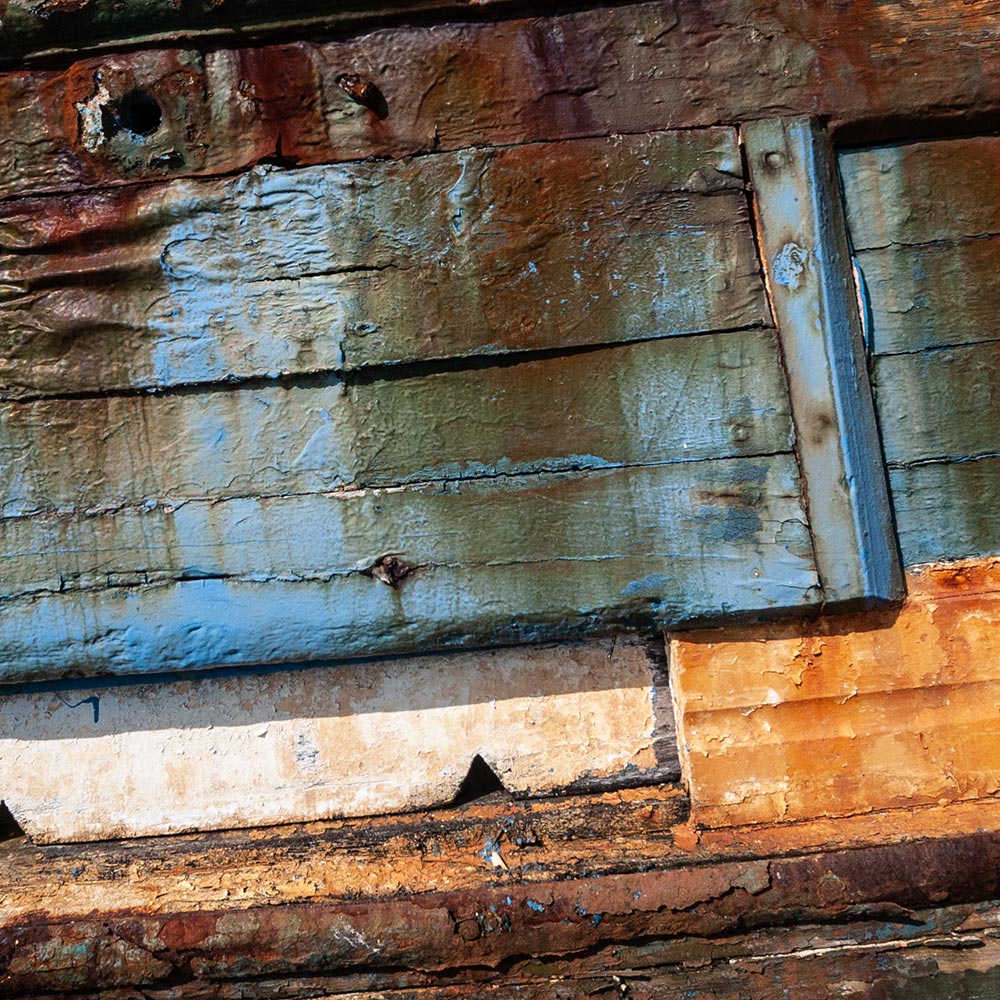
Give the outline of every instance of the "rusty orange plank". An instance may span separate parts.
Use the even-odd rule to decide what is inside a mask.
[[[913,590],[901,608],[804,622],[728,628],[672,636],[672,674],[682,752],[686,754],[694,814],[699,825],[719,826],[836,816],[902,806],[982,798],[1000,792],[1000,723],[995,708],[1000,695],[1000,596],[996,559],[925,568],[909,575]]]

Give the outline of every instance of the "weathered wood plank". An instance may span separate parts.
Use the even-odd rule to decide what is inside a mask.
[[[631,803],[572,803],[528,813],[480,810],[480,822],[423,824],[417,867],[431,867],[446,887],[418,895],[396,892],[374,899],[366,887],[354,899],[321,878],[313,856],[328,856],[330,839],[307,835],[285,846],[276,833],[234,852],[245,859],[266,856],[271,843],[293,855],[293,863],[266,870],[269,898],[261,905],[248,904],[240,882],[229,880],[233,849],[211,873],[216,886],[208,896],[179,888],[204,865],[196,840],[172,856],[160,882],[174,898],[164,901],[164,891],[137,908],[94,908],[60,920],[65,905],[11,914],[0,927],[0,951],[9,963],[0,984],[13,995],[140,985],[149,993],[162,988],[177,996],[371,996],[371,989],[413,997],[422,985],[448,988],[434,996],[459,996],[462,983],[502,996],[582,997],[617,990],[615,976],[642,1000],[680,992],[646,987],[663,984],[693,990],[704,980],[711,996],[781,998],[789,984],[817,987],[799,995],[824,999],[844,994],[851,970],[891,990],[873,996],[914,997],[908,983],[963,982],[962,972],[988,971],[997,960],[997,836],[986,833],[848,850],[827,849],[807,857],[758,857],[670,867],[625,855],[625,868],[609,871],[603,858],[575,879],[557,880],[544,864],[550,856],[605,847],[617,859],[622,841],[673,848],[663,822],[678,814],[651,797]],[[81,896],[80,884],[121,883],[143,855],[172,844],[154,840],[137,852],[134,845],[42,850],[26,845],[20,855],[52,858],[48,869],[27,884],[51,888],[53,865],[66,872],[63,892]],[[515,854],[517,877],[490,867],[481,854],[501,830],[522,831],[535,821],[544,840]],[[461,864],[473,885],[465,891],[449,888],[447,875]],[[799,957],[821,964],[814,981],[795,972]],[[615,811],[625,819],[618,840],[606,832],[616,824]],[[654,970],[664,965],[673,973],[664,984]],[[957,995],[984,999],[990,995],[972,991]],[[388,845],[413,851],[412,841]]]
[[[839,123],[914,122],[994,113],[1000,108],[999,5],[993,0],[959,4],[887,2],[868,7],[817,4],[793,9],[779,0],[719,0],[708,14],[699,5],[638,4],[558,15],[497,22],[399,27],[340,41],[219,49],[217,34],[209,51],[129,52],[109,34],[97,39],[92,1],[75,7],[36,4],[20,29],[3,25],[17,36],[29,25],[44,49],[61,42],[75,50],[96,46],[120,50],[69,68],[10,72],[0,82],[0,192],[96,185],[196,173],[233,173],[279,152],[301,164],[444,149],[734,122],[766,114],[819,114]],[[100,126],[102,104],[113,122],[118,102],[134,88],[150,93],[161,107],[162,126],[150,136],[135,136],[122,129],[106,138]],[[389,113],[384,119],[350,101],[335,81],[343,73],[361,73],[383,92]],[[7,60],[26,50],[8,33]],[[239,15],[225,6],[218,15],[232,25]],[[171,10],[170,18],[190,16],[188,4]],[[98,128],[81,132],[81,110]],[[129,17],[129,7],[114,5],[115,16]],[[323,11],[331,19],[347,11]],[[156,31],[144,15],[144,30]]]
[[[191,580],[175,568],[173,583],[108,587],[42,595],[0,602],[2,679],[9,682],[34,678],[193,669],[216,665],[311,661],[482,644],[540,640],[605,631],[615,623],[648,627],[813,603],[820,599],[794,455],[776,456],[463,483],[347,499],[347,510],[359,503],[374,516],[344,522],[343,539],[366,558],[344,574],[335,496],[317,522],[259,522],[259,542],[231,505],[217,508],[235,515],[222,529],[248,532],[234,545],[231,537],[194,538],[166,552],[198,564]],[[281,558],[311,541],[310,550],[338,561],[309,579]],[[113,537],[95,553],[66,551],[70,565],[115,558],[115,519],[100,522]],[[412,571],[395,587],[372,564],[393,550]],[[382,529],[382,514],[398,503],[397,534]],[[187,507],[168,517],[151,510],[169,546],[170,521]],[[138,535],[118,539],[126,548],[140,545]],[[148,561],[141,551],[129,563]],[[324,562],[311,556],[309,570]]]
[[[671,679],[695,822],[711,827],[803,820],[868,811],[995,797],[1000,789],[1000,722],[996,708],[1000,690],[1000,577],[996,560],[971,560],[908,575],[913,590],[901,609],[750,627],[739,626],[674,635],[670,645]],[[938,580],[938,587],[928,587],[926,577]]]
[[[1000,238],[986,237],[903,247],[899,246],[859,252],[857,258],[866,285],[870,316],[871,349],[878,355],[1000,339],[1000,319],[996,305],[1000,292]]]
[[[961,459],[997,453],[1000,449],[1000,414],[995,401],[996,388],[1000,380],[1000,341],[875,358],[873,371],[886,458],[891,465],[941,458]]]
[[[887,489],[866,366],[843,217],[837,192],[834,155],[828,135],[811,119],[760,120],[745,126],[744,135],[764,260],[786,368],[797,436],[797,451],[808,489],[808,504],[818,570],[829,603],[892,599],[902,594],[902,580],[895,549]]]
[[[1000,553],[1000,518],[996,515],[1000,507],[1000,458],[991,457],[961,462],[937,462],[889,470],[898,531],[904,562],[908,565],[951,559]]]
[[[1000,201],[983,193],[1000,189],[1000,136],[979,136],[928,142],[917,142],[843,151],[838,158],[852,243],[857,250],[884,247],[892,243],[919,244],[942,240],[1000,234]]]
[[[484,571],[509,564],[617,560],[672,560],[673,570],[656,585],[661,589],[693,560],[737,564],[743,547],[752,563],[754,547],[765,540],[787,542],[798,560],[807,558],[806,529],[800,522],[781,528],[781,519],[797,512],[798,502],[785,458],[776,465],[765,458],[625,469],[598,475],[505,476],[397,490],[371,490],[322,495],[199,501],[130,507],[100,515],[58,515],[0,520],[0,599],[40,591],[56,592],[177,579],[328,580],[370,570],[385,553],[393,553],[415,568],[458,566]]]
[[[168,43],[180,37],[250,37],[287,32],[292,26],[300,32],[341,30],[396,19],[434,15],[454,15],[468,11],[461,0],[387,0],[377,3],[351,2],[331,5],[320,0],[306,0],[287,5],[259,0],[244,0],[222,13],[212,0],[198,0],[181,8],[168,0],[84,0],[85,16],[80,19],[80,7],[72,3],[54,3],[42,9],[19,0],[13,0],[7,6],[0,36],[0,57],[5,63],[86,48],[128,43]],[[477,6],[502,8],[516,6],[509,0],[477,0]],[[537,5],[543,10],[550,4],[543,2]]]
[[[741,186],[738,150],[732,130],[711,130],[453,154],[296,171],[262,167],[235,179],[117,190],[71,199],[28,199],[6,204],[0,215],[7,255],[0,262],[5,301],[0,306],[0,392],[8,395],[108,390],[340,369],[387,363],[610,342],[761,325],[768,317]]]
[[[5,516],[136,504],[177,503],[187,498],[314,493],[350,484],[367,486],[538,471],[681,461],[786,451],[791,447],[791,422],[774,333],[765,330],[639,343],[497,367],[345,385],[334,380],[238,389],[215,387],[205,391],[0,404],[0,472],[6,484],[0,509]]]
[[[307,821],[336,816],[374,816],[449,805],[459,791],[474,758],[480,756],[514,797],[545,796],[587,780],[611,788],[680,778],[676,755],[654,747],[654,729],[673,734],[670,698],[656,697],[657,652],[648,639],[636,637],[556,646],[538,646],[338,665],[335,669],[274,670],[143,683],[97,682],[0,693],[0,782],[6,804],[33,842],[88,840]],[[506,854],[517,848],[512,839],[503,845]]]

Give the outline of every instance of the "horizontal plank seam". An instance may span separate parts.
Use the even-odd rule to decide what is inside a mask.
[[[973,679],[957,679],[951,682],[908,684],[895,687],[886,687],[802,698],[789,698],[775,702],[758,701],[727,704],[721,707],[701,709],[687,705],[684,711],[685,718],[702,717],[737,712],[747,719],[756,711],[781,710],[794,706],[817,706],[825,702],[837,702],[843,705],[874,697],[883,698],[895,695],[984,686],[1000,686],[1000,678],[979,678]],[[837,739],[852,740],[853,736],[844,735],[838,732],[828,736],[813,736],[793,741],[800,743]],[[941,723],[921,727],[921,731],[931,731],[952,726],[950,720],[946,719]],[[787,735],[784,742],[793,742]],[[1000,598],[1000,593],[994,592],[994,596]],[[913,735],[907,731],[903,735]]]
[[[896,350],[888,352],[877,352],[873,354],[874,359],[945,353],[956,350],[970,350],[987,346],[1000,344],[1000,338],[992,337],[987,339],[954,343],[937,343],[917,348],[906,350]]]
[[[271,585],[278,583],[291,584],[329,582],[360,576],[372,577],[372,567],[360,566],[326,571],[295,572],[201,573],[172,572],[168,569],[109,571],[108,576],[147,576],[144,580],[110,580],[83,586],[66,586],[55,589],[48,587],[0,594],[0,603],[64,594],[104,593],[110,590],[133,590],[172,586],[177,583],[193,583],[205,581],[231,581],[237,583]],[[684,561],[685,557],[677,553],[659,553],[654,551],[638,554],[607,554],[587,556],[553,556],[517,559],[501,559],[485,561],[417,562],[408,567],[409,572],[431,571],[455,569],[468,570],[559,564],[563,563],[634,562],[643,558],[668,559],[675,563]],[[800,519],[790,518],[779,521],[761,521],[765,525],[805,524]],[[791,588],[798,592],[802,588],[793,584]]]
[[[947,247],[955,247],[960,246],[967,242],[1000,238],[1000,232],[986,230],[978,233],[961,233],[948,237],[938,237],[930,240],[913,242],[898,240],[892,240],[887,243],[867,245],[861,244],[852,244],[857,255],[895,249],[912,249],[931,248],[940,246]]]
[[[964,464],[991,460],[1000,458],[1000,450],[964,455],[955,455],[935,456],[904,461],[896,460],[887,462],[887,467],[892,470],[906,470],[931,465],[943,465]]]
[[[902,813],[911,816],[930,811],[941,811],[942,805],[936,801],[927,803],[910,802],[894,807],[875,809],[859,809],[846,812],[837,812],[835,816],[813,816],[782,819],[780,825],[783,830],[791,830],[798,826],[809,828],[819,820],[841,823],[849,819],[886,817],[887,821]],[[745,833],[751,840],[763,830],[774,829],[767,824],[743,823],[724,825],[713,823],[700,823],[695,819],[695,828],[704,834],[717,834],[722,832],[734,839]],[[767,856],[776,859],[806,857],[829,853],[829,843],[799,848],[794,848]],[[881,843],[885,846],[910,846],[952,838],[929,834],[915,837],[908,836],[900,840],[887,839]],[[950,805],[982,803],[1000,803],[1000,792],[951,800]],[[731,805],[721,803],[697,804],[693,809],[692,815],[709,810],[731,811]],[[873,844],[848,844],[838,849],[845,853],[869,850]],[[760,856],[749,849],[744,853],[737,853],[726,860],[755,859]],[[690,867],[700,867],[704,862],[692,861]]]
[[[774,329],[760,321],[747,325],[722,329],[654,335],[607,343],[574,345],[528,350],[469,354],[405,362],[385,362],[353,368],[325,368],[277,375],[235,376],[201,382],[180,382],[168,385],[136,386],[55,394],[32,392],[14,394],[0,389],[0,403],[16,405],[48,401],[79,401],[121,398],[168,397],[249,391],[266,388],[326,388],[336,385],[352,386],[395,381],[442,374],[507,368],[534,362],[622,349],[632,344],[667,343],[698,337],[714,337]]]
[[[150,507],[147,500],[81,507],[45,508],[23,513],[0,515],[0,523],[54,517],[79,516],[83,519],[132,510],[153,512],[160,506],[169,508],[168,514],[188,504],[206,503],[212,505],[233,501],[256,500],[275,500],[318,497],[349,500],[372,494],[377,496],[390,492],[416,492],[422,488],[454,483],[473,483],[481,481],[520,480],[529,477],[564,480],[633,469],[658,468],[766,458],[782,458],[793,454],[791,450],[725,453],[709,457],[679,458],[654,462],[610,463],[597,466],[571,463],[560,469],[531,469],[513,472],[483,472],[473,475],[421,479],[410,482],[381,485],[347,484],[330,490],[275,493],[237,493],[214,496],[204,495],[175,498],[168,497],[157,498],[157,507]]]

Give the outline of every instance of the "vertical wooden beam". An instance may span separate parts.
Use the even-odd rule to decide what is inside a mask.
[[[903,587],[868,375],[833,150],[827,134],[813,119],[796,118],[750,122],[744,126],[743,136],[755,198],[761,251],[788,374],[801,468],[805,478],[817,565],[827,605],[868,605],[901,596]]]

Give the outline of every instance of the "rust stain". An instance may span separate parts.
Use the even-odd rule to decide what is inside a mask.
[[[960,838],[876,846],[797,857],[712,862],[685,868],[523,884],[511,881],[452,892],[429,892],[419,896],[255,906],[239,910],[179,907],[169,914],[117,909],[103,913],[100,919],[60,920],[41,910],[0,925],[1,987],[10,993],[75,987],[93,989],[136,982],[153,985],[183,970],[207,979],[281,975],[411,970],[425,973],[476,967],[496,971],[520,956],[557,955],[647,938],[705,938],[737,932],[750,920],[756,927],[773,927],[808,917],[814,921],[860,919],[873,911],[908,917],[911,910],[988,898],[1000,888],[1000,836],[980,833]],[[113,953],[115,962],[100,960]]]
[[[920,568],[909,574],[910,596],[902,608],[801,622],[746,626],[675,635],[672,640],[672,683],[677,706],[680,743],[685,746],[694,820],[704,827],[778,822],[979,799],[1000,793],[1000,727],[994,706],[1000,697],[1000,574],[997,560],[973,560],[955,564]]]

